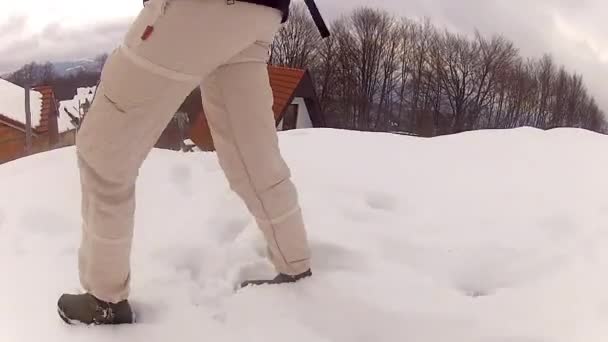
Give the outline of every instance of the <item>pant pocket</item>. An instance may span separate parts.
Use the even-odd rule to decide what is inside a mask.
[[[100,80],[104,90],[104,96],[115,105],[118,110],[124,113],[128,113],[133,111],[138,108],[158,100],[161,95],[167,91],[170,83],[165,78],[147,70],[131,62],[120,49],[116,49],[108,59],[104,67]]]

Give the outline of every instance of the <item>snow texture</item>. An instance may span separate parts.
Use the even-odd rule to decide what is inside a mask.
[[[580,130],[563,129],[544,132],[526,128],[501,131],[481,131],[430,139],[387,134],[312,129],[281,132],[281,147],[299,189],[313,253],[313,277],[298,283],[279,287],[266,286],[233,292],[233,285],[248,277],[270,276],[274,273],[265,258],[263,241],[244,205],[228,188],[214,153],[184,153],[154,150],[142,168],[137,190],[136,234],[133,251],[132,303],[138,312],[139,325],[115,327],[65,326],[55,313],[56,300],[63,291],[78,291],[77,250],[79,239],[79,185],[74,150],[68,147],[0,166],[0,228],[0,341],[20,342],[185,341],[396,342],[602,342],[608,340],[608,176],[608,137]]]
[[[0,79],[0,114],[25,125],[26,122],[25,105],[25,89],[6,80]],[[30,101],[31,123],[33,128],[39,126],[41,119],[42,100],[43,98],[42,94],[38,91],[30,90]]]
[[[80,111],[82,106],[87,100],[91,103],[95,94],[96,87],[82,87],[77,89],[77,92],[73,99],[61,101],[59,105],[59,111],[58,126],[59,134],[76,128],[71,121],[71,117],[66,113],[69,112],[73,117],[80,118]]]

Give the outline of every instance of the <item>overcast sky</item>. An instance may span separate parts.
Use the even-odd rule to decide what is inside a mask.
[[[514,41],[524,56],[537,57],[546,52],[552,54],[558,63],[566,65],[568,70],[583,74],[586,84],[605,112],[608,112],[608,95],[604,90],[608,84],[608,26],[605,19],[608,9],[608,1],[603,0],[347,0],[315,0],[328,20],[358,6],[365,5],[384,8],[393,13],[413,18],[428,17],[438,26],[469,34],[476,28],[485,34],[499,33]],[[93,1],[71,0],[21,0],[15,1],[1,0],[0,5],[0,73],[10,71],[30,61],[63,60],[90,57],[102,52],[106,52],[116,45],[132,19],[142,7],[142,0],[113,0]]]

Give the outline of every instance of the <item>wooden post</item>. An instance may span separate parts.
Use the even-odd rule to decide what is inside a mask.
[[[25,143],[26,154],[30,155],[32,144],[32,126],[31,119],[30,96],[30,87],[25,85],[25,111],[26,121],[25,126],[26,136]]]

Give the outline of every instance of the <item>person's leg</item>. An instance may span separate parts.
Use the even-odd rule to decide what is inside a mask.
[[[260,41],[254,44],[206,78],[201,87],[204,108],[213,138],[220,164],[223,169],[231,187],[244,201],[265,237],[271,260],[278,272],[290,276],[297,276],[310,270],[310,254],[305,227],[296,189],[290,178],[291,174],[280,152],[273,110],[273,99],[266,62],[268,55],[268,44]]]
[[[140,167],[182,101],[194,87],[193,83],[172,81],[160,76],[152,74],[132,62],[118,49],[107,60],[95,99],[81,126],[76,139],[77,157],[81,180],[82,196],[82,237],[78,255],[79,273],[82,287],[89,296],[89,301],[94,305],[95,299],[109,303],[120,303],[128,299],[130,276],[130,258],[134,224],[135,200],[135,184]],[[75,301],[82,301],[81,297],[65,295],[60,299],[60,307],[63,318],[78,317],[83,315],[73,309],[86,310],[87,305],[75,305]],[[120,321],[127,321],[133,318],[124,316]],[[127,310],[123,303],[121,307]]]
[[[281,20],[278,11],[250,4],[227,5],[224,0],[180,1],[151,0],[128,31],[124,43],[107,59],[96,96],[77,136],[77,150],[83,190],[83,211],[82,240],[79,252],[79,266],[81,281],[86,293],[82,295],[63,295],[58,302],[59,313],[66,322],[74,320],[88,324],[129,323],[133,320],[122,313],[131,311],[127,301],[131,274],[129,262],[133,232],[135,203],[135,184],[140,167],[165,127],[187,95],[204,77],[254,42],[259,35],[269,35],[275,33]]]

